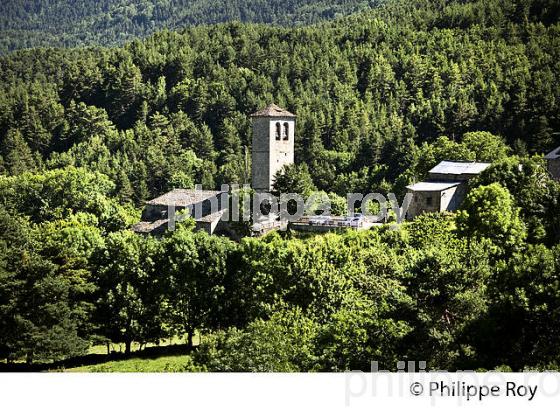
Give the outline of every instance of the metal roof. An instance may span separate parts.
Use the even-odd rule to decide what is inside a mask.
[[[271,104],[263,109],[251,114],[251,117],[295,117],[295,115],[284,109],[279,107],[275,104]]]
[[[216,197],[221,194],[221,191],[200,190],[190,189],[175,189],[161,196],[146,202],[147,205],[171,205],[184,207],[198,203],[213,197]]]
[[[410,191],[414,191],[433,192],[443,191],[457,186],[461,184],[461,182],[420,182],[413,185],[406,186]]]
[[[445,161],[439,162],[439,164],[429,171],[429,173],[440,174],[460,175],[463,174],[473,174],[471,175],[479,174],[491,165],[490,163],[476,162]]]
[[[556,159],[560,158],[560,146],[558,147],[549,153],[545,156],[545,159]]]

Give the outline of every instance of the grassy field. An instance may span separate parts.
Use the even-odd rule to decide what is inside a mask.
[[[106,362],[98,364],[65,369],[66,372],[154,372],[173,372],[196,371],[197,369],[193,368],[190,355],[178,355],[176,356],[167,356],[155,358],[133,358]]]
[[[91,346],[86,355],[55,362],[36,362],[31,365],[26,365],[23,359],[8,363],[4,360],[0,360],[0,371],[26,371],[103,372],[169,372],[198,371],[202,370],[194,366],[189,355],[190,351],[187,345],[187,336],[161,340],[158,344],[152,343],[144,345],[133,343],[131,347],[131,356],[124,356],[125,344],[111,343],[109,347],[109,352],[106,344]],[[200,345],[200,335],[196,334],[193,339],[194,346]]]
[[[159,344],[150,343],[141,346],[139,343],[132,343],[131,348],[132,352],[137,352],[142,349],[159,346],[183,345],[187,343],[187,339],[186,334],[184,337],[180,337],[176,336],[170,339],[165,339],[161,340]],[[88,352],[90,354],[106,354],[108,353],[106,345],[95,345],[90,348]],[[110,343],[110,350],[113,352],[124,352],[125,348],[124,344],[114,343]],[[195,334],[193,338],[193,343],[195,347],[200,343],[200,338],[199,334]]]
[[[114,360],[110,360],[106,345],[97,345],[90,348],[89,355],[103,356],[107,357],[107,361],[99,363],[59,369],[59,371],[73,372],[172,372],[195,371],[201,370],[193,366],[191,358],[188,354],[173,352],[174,348],[180,348],[186,346],[187,341],[186,336],[161,340],[159,344],[151,344],[141,345],[135,342],[131,347],[133,357],[125,358],[118,357]],[[118,344],[112,343],[110,346],[110,351],[119,354],[125,351],[124,344]],[[200,337],[197,333],[192,340],[195,346],[200,343]],[[161,355],[157,353],[161,351]]]

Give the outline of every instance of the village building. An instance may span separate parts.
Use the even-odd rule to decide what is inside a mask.
[[[196,225],[195,230],[203,230],[210,234],[218,232],[221,227],[221,219],[226,210],[227,204],[222,204],[222,191],[187,189],[175,189],[165,194],[146,202],[142,215],[142,221],[136,224],[132,227],[133,231],[144,234],[161,235],[169,228],[170,224],[174,224],[182,216],[191,216],[194,220]]]
[[[424,213],[449,211],[452,212],[458,209],[466,196],[467,190],[467,181],[484,171],[491,164],[479,162],[447,161],[443,161],[429,171],[427,181],[414,184],[407,187],[408,192],[412,194],[413,198],[408,210],[407,218],[411,219]]]
[[[547,162],[547,168],[549,172],[553,179],[560,181],[560,146],[559,146],[544,157]]]
[[[295,115],[281,108],[273,103],[264,109],[256,112],[251,115],[253,125],[252,148],[252,188],[258,192],[271,192],[274,181],[274,176],[283,166],[294,163]]]
[[[251,115],[253,125],[252,148],[252,188],[258,192],[270,192],[273,186],[275,174],[286,165],[294,163],[295,115],[276,105],[272,104]],[[229,231],[227,221],[222,221],[223,214],[227,212],[228,202],[222,199],[222,191],[186,189],[175,189],[165,194],[146,202],[141,221],[132,227],[133,231],[142,234],[162,235],[176,220],[172,214],[178,215],[185,211],[195,220],[197,230],[203,230],[211,234]],[[276,228],[275,215],[271,215],[262,222]]]

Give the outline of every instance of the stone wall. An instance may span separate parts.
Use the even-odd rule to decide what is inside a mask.
[[[413,194],[413,198],[408,210],[407,219],[412,219],[415,217],[424,213],[449,211],[451,212],[455,211],[459,208],[465,197],[466,193],[466,184],[461,184],[456,187],[449,188],[442,191],[418,191],[410,192]],[[428,203],[428,198],[432,198],[430,203]]]
[[[413,198],[408,210],[407,219],[412,219],[415,217],[424,213],[433,212],[440,212],[441,191],[416,191],[412,192],[408,191],[413,194]],[[431,203],[429,203],[429,198],[431,198]]]
[[[252,156],[252,186],[256,191],[265,192],[270,191],[274,180],[274,176],[284,165],[294,163],[294,151],[295,121],[293,117],[255,117],[253,121]],[[288,123],[288,140],[281,137],[280,141],[276,139],[276,123],[280,124],[281,130],[283,130],[284,124]]]
[[[478,175],[479,174],[465,174],[467,173],[459,174],[448,174],[434,173],[430,172],[429,175],[429,180],[438,181],[458,182],[467,181],[472,178]]]
[[[560,181],[560,158],[556,158],[558,159],[551,159],[547,160],[547,167],[549,172],[553,178],[559,181]]]
[[[252,188],[258,191],[266,191],[268,190],[270,178],[268,165],[270,161],[270,139],[271,137],[270,122],[268,118],[259,118],[253,118],[252,154]]]
[[[453,212],[457,210],[461,205],[465,197],[466,193],[466,184],[460,184],[462,185],[445,190],[441,192],[441,197],[440,212],[447,211]]]
[[[197,204],[192,205],[190,213],[192,217],[198,217],[195,213],[197,206],[200,206],[201,217],[217,212],[222,209],[221,206],[220,196],[218,196],[208,199]],[[168,205],[153,205],[146,205],[143,211],[141,220],[146,221],[153,221],[161,219],[165,219],[169,217],[168,212]],[[177,213],[185,209],[185,207],[175,206],[175,212]]]

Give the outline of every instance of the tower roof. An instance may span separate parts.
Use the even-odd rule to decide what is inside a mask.
[[[284,109],[280,107],[275,104],[271,104],[263,109],[251,114],[251,117],[296,117],[295,115]]]

